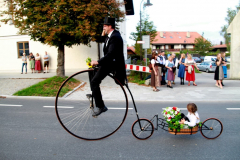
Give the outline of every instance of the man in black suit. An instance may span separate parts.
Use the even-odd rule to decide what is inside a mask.
[[[120,31],[115,30],[115,18],[112,18],[106,17],[103,26],[104,24],[103,29],[102,36],[104,36],[107,34],[103,50],[104,54],[104,57],[103,57],[97,61],[92,61],[91,64],[93,66],[98,66],[99,68],[92,80],[91,82],[91,86],[96,105],[99,109],[98,112],[93,113],[93,116],[97,116],[101,114],[102,112],[106,112],[108,110],[104,103],[99,86],[101,82],[109,73],[113,73],[114,76],[119,80],[122,85],[124,85],[126,80],[126,75],[125,62],[123,52],[123,40],[119,32]]]

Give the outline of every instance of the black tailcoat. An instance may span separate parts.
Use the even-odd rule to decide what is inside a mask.
[[[104,57],[103,57],[99,60],[98,61],[99,65],[98,63],[99,68],[92,80],[91,85],[93,96],[95,100],[96,106],[99,108],[103,108],[105,105],[102,98],[101,91],[99,87],[99,86],[101,82],[109,73],[113,73],[115,77],[119,80],[122,85],[124,85],[126,80],[126,75],[125,62],[123,52],[123,40],[119,32],[115,30],[114,30],[108,40],[107,45],[105,42],[103,50],[104,52]]]
[[[108,40],[107,46],[106,47],[106,42],[103,49],[104,55],[98,62],[99,64],[99,66],[111,68],[115,73],[115,77],[119,80],[122,85],[124,85],[125,84],[126,76],[125,62],[124,57],[123,48],[124,48],[123,44],[123,40],[119,32],[119,31],[114,30],[109,39]]]

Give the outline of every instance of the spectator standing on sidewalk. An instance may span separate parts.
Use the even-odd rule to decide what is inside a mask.
[[[162,71],[161,69],[162,73],[162,76],[161,85],[165,85],[166,84],[165,77],[165,73],[167,70],[167,68],[165,66],[166,62],[165,53],[163,50],[161,53],[161,56],[159,57],[161,62],[160,62],[162,65],[162,69],[161,67]]]
[[[153,91],[156,92],[160,91],[156,88],[159,87],[160,87],[161,77],[159,74],[157,60],[158,54],[154,52],[153,53],[151,58],[151,62],[149,63],[151,63],[153,70],[152,68],[151,75],[151,86],[153,87]]]
[[[178,59],[176,57],[175,53],[172,53],[173,62],[174,62],[173,70],[174,78],[172,83],[175,84],[175,77],[178,63]]]
[[[37,53],[35,59],[35,70],[38,71],[39,74],[41,71],[41,62],[40,58],[41,60],[39,53]]]
[[[180,64],[178,74],[179,79],[180,77],[181,85],[184,85],[184,81],[185,71],[185,64],[184,66],[185,62],[185,54],[183,54],[185,53],[181,54],[181,57],[179,63]]]
[[[168,80],[167,87],[172,88],[173,88],[171,85],[171,81],[175,80],[174,79],[173,67],[174,67],[173,57],[171,56],[169,56],[167,62],[166,60],[166,65],[165,65],[167,69],[166,75],[164,76],[166,76],[165,79]]]
[[[224,78],[227,78],[227,65],[226,61],[227,63],[225,56],[226,55],[223,51],[221,54],[222,60],[222,64],[223,70]],[[224,82],[221,82],[222,86],[224,86],[223,83]]]
[[[35,67],[35,58],[32,52],[31,52],[29,56],[30,68],[32,71],[33,74]]]
[[[23,69],[25,65],[25,74],[27,74],[27,57],[25,53],[23,53],[22,60],[22,70],[21,74],[23,74]]]
[[[48,56],[47,51],[45,51],[44,60],[44,72],[43,73],[45,73],[45,72],[48,73],[49,71],[49,54]]]
[[[162,69],[163,63],[162,65],[163,61],[159,58],[161,57],[161,52],[158,53],[157,61],[156,62],[158,66],[159,75],[161,78],[162,74]]]
[[[195,74],[194,65],[199,71],[199,69],[196,64],[196,63],[192,58],[191,54],[189,54],[188,53],[187,58],[185,61],[185,66],[187,67],[186,76],[186,81],[188,81],[188,86],[190,86],[190,81],[193,81],[193,85],[196,86],[198,85],[195,83]]]
[[[223,86],[222,88],[222,83],[221,83],[224,78],[222,63],[222,58],[220,53],[218,53],[217,56],[216,63],[217,67],[216,67],[214,76],[214,80],[216,80],[216,84],[215,84],[216,86],[221,88],[222,90]]]

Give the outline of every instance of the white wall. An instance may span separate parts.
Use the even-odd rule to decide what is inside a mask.
[[[12,72],[10,71],[16,72],[20,72],[22,63],[21,58],[18,58],[17,43],[17,42],[22,41],[29,41],[29,52],[32,52],[35,56],[38,52],[39,53],[43,65],[43,57],[45,53],[45,51],[47,51],[50,57],[50,69],[51,71],[55,71],[57,67],[57,48],[42,44],[42,43],[30,40],[30,36],[12,36],[4,37],[0,36],[0,49],[1,47],[0,54],[0,67],[0,72]],[[76,45],[71,48],[67,47],[65,47],[65,68],[66,72],[69,71],[75,71],[87,68],[85,61],[87,57],[93,58],[91,59],[97,60],[98,58],[98,51],[97,44],[94,42],[91,43],[91,48],[87,46],[82,45],[76,46]]]
[[[186,48],[189,49],[193,49],[194,48],[193,45],[186,45]]]
[[[39,42],[32,41],[29,36],[17,35],[18,29],[13,26],[15,25],[4,24],[0,22],[1,27],[0,28],[0,66],[0,72],[20,72],[22,63],[21,58],[18,58],[17,42],[24,41],[29,41],[29,52],[33,52],[33,54],[39,53],[42,59],[46,50],[50,57],[50,71],[56,71],[57,65],[57,48],[48,46],[43,44]],[[65,47],[65,72],[72,71],[77,71],[82,69],[87,68],[85,61],[88,56],[94,60],[98,60],[98,47],[96,42],[92,42],[90,47],[82,45],[76,46],[76,45],[71,48]],[[127,60],[127,53],[126,20],[119,24],[119,30],[123,39],[124,43],[124,56]],[[102,49],[104,44],[100,45],[101,56],[103,56]],[[0,5],[2,5],[3,0],[0,0]],[[120,9],[125,10],[124,5]],[[3,9],[5,8],[0,8],[0,10]],[[119,0],[122,1],[124,0]]]
[[[240,62],[239,64],[240,56],[240,12],[238,12],[238,13],[233,20],[229,26],[227,30],[228,33],[231,34],[231,49],[230,53],[231,58],[230,71],[230,78],[236,79],[240,79]]]

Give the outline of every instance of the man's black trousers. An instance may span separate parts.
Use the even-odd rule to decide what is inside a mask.
[[[101,108],[103,108],[105,105],[103,101],[101,92],[100,87],[99,87],[102,81],[111,71],[110,67],[104,66],[100,66],[98,69],[98,70],[91,81],[91,87],[93,96],[95,100],[96,107]]]

